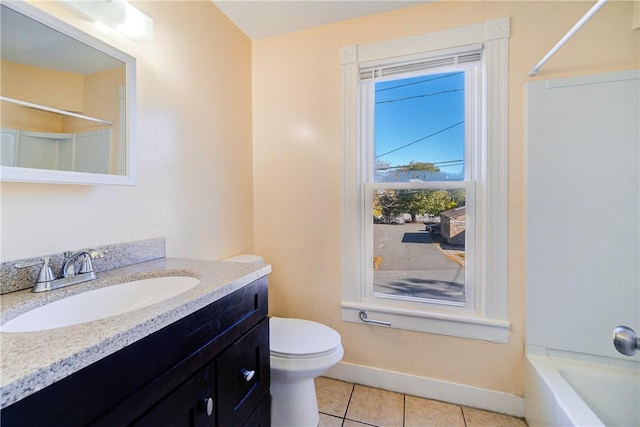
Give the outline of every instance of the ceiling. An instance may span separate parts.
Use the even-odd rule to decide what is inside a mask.
[[[252,40],[256,40],[285,33],[301,30],[354,18],[400,9],[426,3],[433,0],[346,0],[339,1],[331,0],[281,0],[277,1],[265,0],[212,0],[221,11]]]
[[[111,69],[123,67],[123,62],[95,48],[20,13],[0,4],[0,46],[1,58],[18,64],[69,72],[84,74],[88,74]]]

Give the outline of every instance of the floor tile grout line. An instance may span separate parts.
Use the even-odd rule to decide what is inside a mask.
[[[406,423],[406,394],[403,394],[403,403],[402,422],[402,426],[405,427]]]
[[[468,427],[466,418],[465,413],[465,412],[462,406],[460,405],[459,407],[462,415],[463,421],[465,427]]]
[[[379,425],[375,424],[369,424],[371,423],[355,420],[353,420],[348,418],[344,418],[343,421],[343,425],[347,420],[355,422],[359,424],[368,426],[373,427],[380,427]]]
[[[344,426],[344,424],[347,418],[346,417],[352,397],[354,392],[355,386],[356,385],[352,383],[351,386],[351,392],[350,392],[346,407],[343,415],[342,420],[341,426]]]
[[[355,384],[352,384],[351,390],[343,416],[343,418],[346,418],[351,401],[354,393],[355,388]]]

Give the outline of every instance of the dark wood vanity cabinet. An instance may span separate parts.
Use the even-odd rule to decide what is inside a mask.
[[[132,424],[136,427],[155,427],[164,425],[176,427],[225,426],[242,426],[263,399],[268,402],[268,374],[269,368],[268,359],[268,347],[263,343],[268,341],[268,320],[262,322],[167,396]],[[247,424],[254,426],[268,424]]]
[[[214,426],[225,427],[270,426],[270,406],[269,325],[267,317],[267,281],[266,276],[248,285],[186,317],[38,392],[0,411],[0,421],[3,427],[16,426],[99,426],[112,427],[123,426],[148,427]]]

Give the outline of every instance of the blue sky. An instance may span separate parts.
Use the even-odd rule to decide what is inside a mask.
[[[455,173],[463,170],[460,163],[450,166],[440,163],[464,159],[464,72],[454,72],[452,73],[434,74],[375,83],[376,110],[375,115],[375,129],[376,159],[387,162],[394,166],[407,164],[412,161],[434,163],[445,172]]]

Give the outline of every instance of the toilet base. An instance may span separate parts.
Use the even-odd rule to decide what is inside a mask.
[[[286,383],[271,380],[271,400],[272,404],[271,417],[271,423],[273,427],[316,427],[319,423],[319,418],[314,379],[312,378],[300,382]]]

